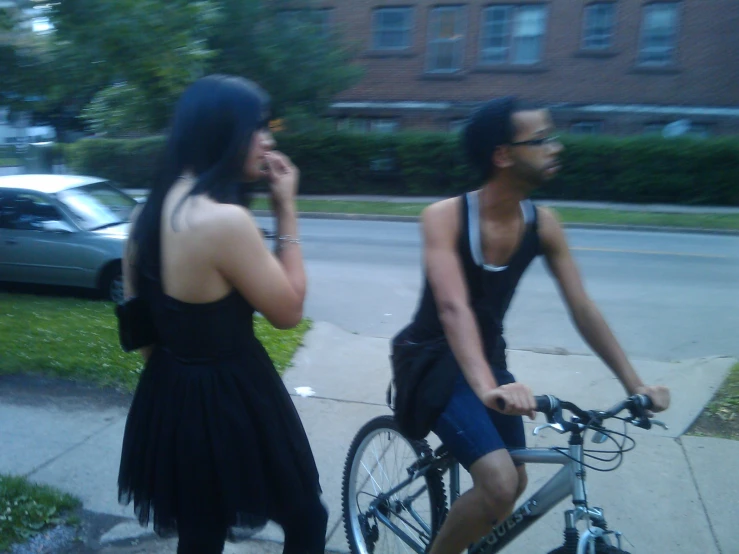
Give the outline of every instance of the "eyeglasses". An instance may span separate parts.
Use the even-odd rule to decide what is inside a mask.
[[[523,141],[513,142],[509,144],[512,146],[527,146],[525,145],[535,146],[550,145],[559,142],[560,138],[559,135],[550,135],[550,136]]]

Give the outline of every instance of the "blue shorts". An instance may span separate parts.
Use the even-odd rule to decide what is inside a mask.
[[[463,374],[459,371],[452,395],[445,409],[437,421],[433,431],[461,465],[468,471],[473,463],[483,456],[491,452],[502,449],[524,448],[526,443],[522,416],[506,415],[486,407],[473,392]],[[494,375],[499,386],[515,382],[513,375],[506,370],[497,370]]]

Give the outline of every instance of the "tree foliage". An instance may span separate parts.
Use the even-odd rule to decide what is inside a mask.
[[[313,0],[125,0],[62,0],[51,4],[46,12],[53,25],[53,31],[42,36],[25,29],[25,35],[14,21],[0,19],[0,34],[3,24],[34,44],[32,48],[22,48],[17,40],[6,45],[0,39],[0,61],[3,67],[2,91],[9,97],[33,100],[32,108],[62,130],[84,124],[88,130],[110,136],[155,133],[165,129],[176,99],[187,85],[205,74],[222,73],[241,75],[259,82],[272,95],[274,115],[283,117],[287,115],[303,122],[322,112],[334,95],[352,85],[359,76],[359,70],[350,63],[353,54],[323,17],[327,12],[314,9]]]

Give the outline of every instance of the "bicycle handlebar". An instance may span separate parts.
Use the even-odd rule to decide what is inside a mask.
[[[536,404],[535,411],[548,415],[559,407],[568,409],[577,415],[586,418],[588,413],[570,402],[563,401],[551,395],[540,395],[534,397]],[[633,395],[618,404],[606,412],[599,412],[606,419],[612,417],[625,409],[648,410],[652,408],[653,404],[650,398],[645,395]],[[498,399],[498,405],[501,409],[505,409],[505,403],[502,399]]]
[[[615,405],[610,410],[604,411],[583,410],[572,402],[564,401],[552,395],[546,395],[536,396],[536,411],[545,414],[548,421],[567,425],[562,415],[562,409],[570,411],[579,419],[578,423],[585,425],[600,424],[607,419],[614,417],[625,409],[631,413],[628,420],[637,426],[646,429],[652,428],[647,413],[653,406],[652,400],[646,395],[635,394],[629,397]]]

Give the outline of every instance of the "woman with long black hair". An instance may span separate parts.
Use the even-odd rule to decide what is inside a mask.
[[[268,127],[269,101],[265,92],[247,79],[218,75],[200,79],[186,90],[177,104],[167,143],[162,178],[133,222],[124,260],[124,282],[128,301],[117,309],[123,348],[140,350],[146,361],[127,419],[119,475],[119,500],[126,505],[132,500],[141,525],[151,523],[159,536],[179,535],[178,553],[221,553],[228,534],[239,527],[258,528],[270,520],[281,525],[285,533],[284,553],[324,553],[327,518],[312,451],[296,410],[269,357],[253,332],[253,315],[256,310],[277,328],[291,328],[301,321],[306,284],[294,202],[299,174],[287,157],[277,151]],[[250,183],[263,179],[269,182],[278,235],[276,253],[271,253],[243,199]]]

